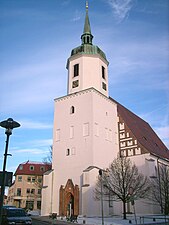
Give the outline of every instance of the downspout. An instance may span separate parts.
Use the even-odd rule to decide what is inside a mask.
[[[53,207],[53,186],[54,174],[52,170],[52,179],[51,192],[51,203],[50,212],[52,215]]]
[[[159,185],[160,199],[161,213],[163,213],[162,199],[161,190],[161,181],[159,167],[159,158],[157,158],[157,168],[159,180]]]

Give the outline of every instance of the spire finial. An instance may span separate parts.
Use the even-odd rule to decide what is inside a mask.
[[[86,1],[86,12],[88,9],[88,1]]]

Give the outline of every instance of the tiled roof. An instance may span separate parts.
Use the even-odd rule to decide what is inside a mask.
[[[16,176],[17,175],[39,175],[39,176],[44,174],[44,173],[52,168],[52,165],[50,163],[34,162],[29,161],[19,164],[18,168],[16,170],[14,175]]]
[[[124,121],[128,127],[134,135],[140,144],[150,153],[158,157],[164,158],[169,160],[169,151],[168,149],[154,131],[148,123],[123,106],[119,103],[114,100],[115,99],[109,98],[113,101],[116,102],[117,106],[118,115],[121,116]]]

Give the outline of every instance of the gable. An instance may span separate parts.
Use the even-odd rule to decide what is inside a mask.
[[[123,121],[126,127],[126,130],[129,130],[130,135],[137,140],[138,144],[138,147],[140,147],[140,154],[143,154],[148,152],[155,155],[155,156],[164,158],[169,159],[169,153],[168,149],[154,131],[149,124],[139,117],[120,104],[118,102],[117,107],[119,119],[119,123],[121,121]]]

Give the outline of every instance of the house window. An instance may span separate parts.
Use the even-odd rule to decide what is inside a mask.
[[[35,189],[31,189],[31,194],[35,194]]]
[[[21,188],[17,188],[17,196],[21,196]]]
[[[22,176],[18,176],[18,182],[22,182]]]
[[[26,209],[28,209],[33,210],[34,208],[34,201],[26,201]]]
[[[38,195],[42,194],[41,193],[41,189],[38,189]]]
[[[75,64],[74,67],[74,77],[78,76],[79,74],[79,64]]]
[[[45,167],[43,166],[41,166],[40,169],[40,171],[45,171]]]
[[[42,183],[42,178],[40,177],[38,177],[38,183]]]
[[[70,149],[67,149],[66,152],[66,156],[69,156],[70,154]]]
[[[34,166],[32,165],[29,167],[30,171],[34,171]]]
[[[30,182],[31,182],[31,177],[29,177],[31,176],[27,177],[27,181]]]
[[[35,183],[36,178],[34,177],[32,177],[32,182]]]
[[[106,92],[107,88],[106,85],[103,81],[102,83],[102,87]]]
[[[41,209],[41,201],[37,201],[37,209]]]
[[[105,79],[105,69],[102,65],[102,78]]]
[[[19,170],[23,170],[23,165],[20,165],[19,168]]]
[[[30,194],[30,189],[28,187],[27,192],[27,194]]]

